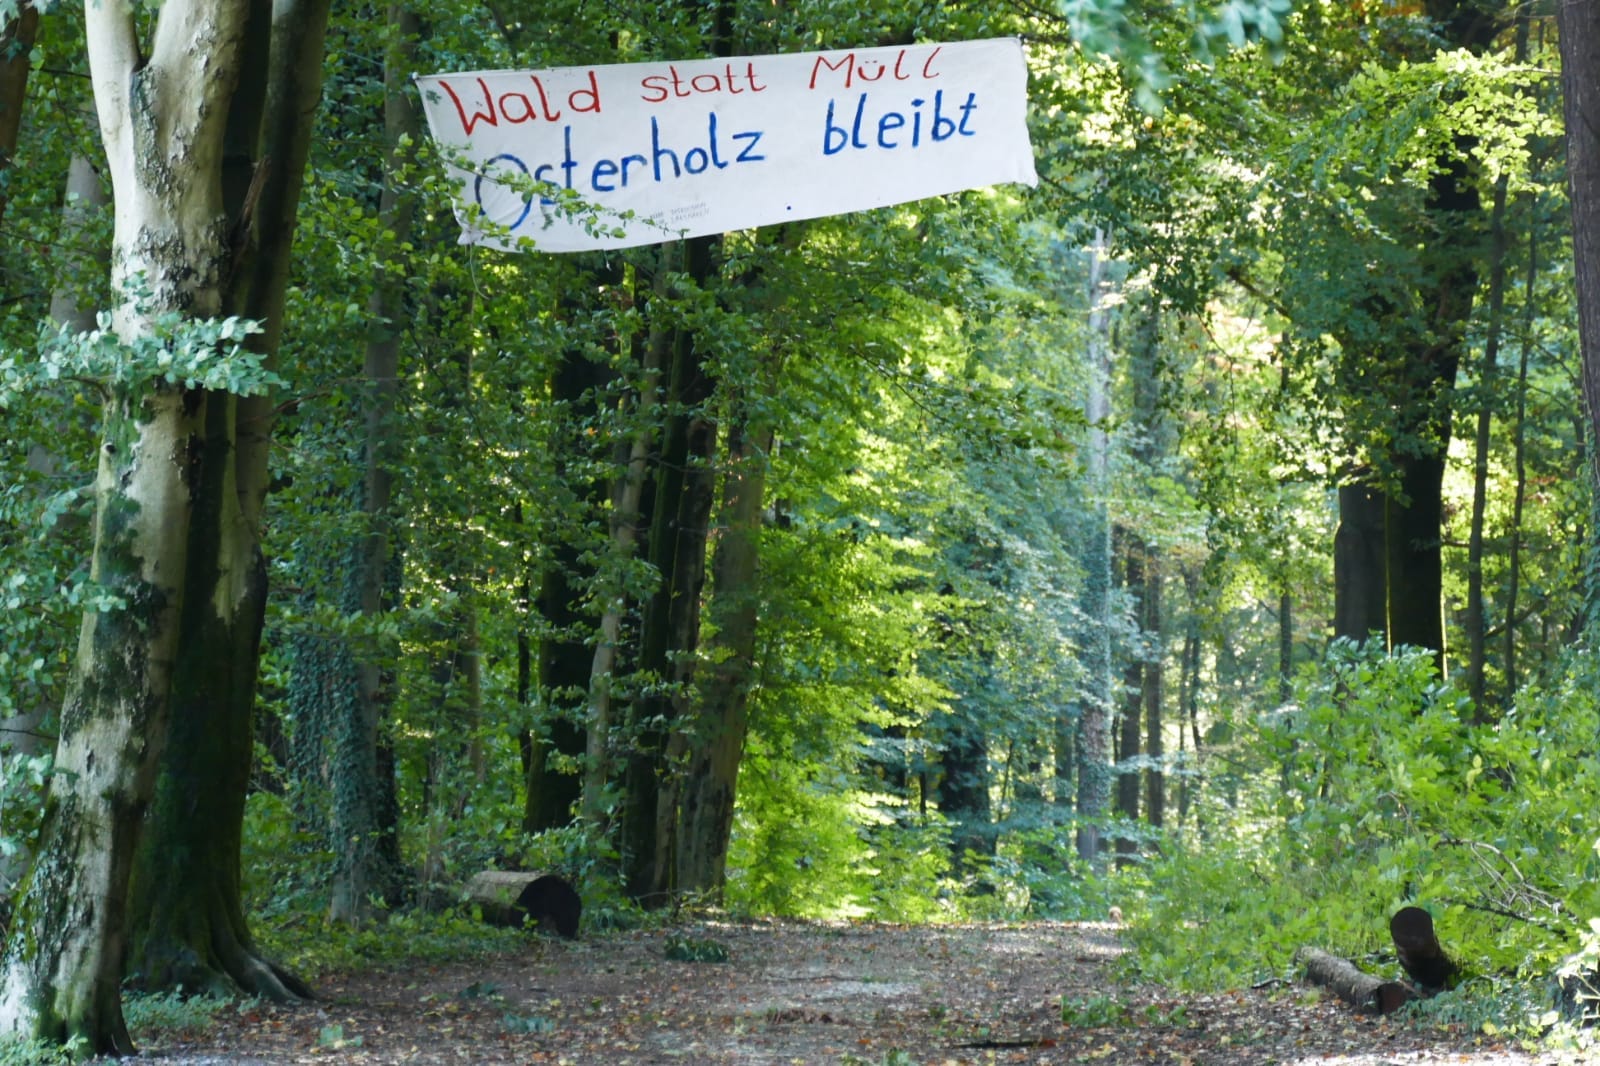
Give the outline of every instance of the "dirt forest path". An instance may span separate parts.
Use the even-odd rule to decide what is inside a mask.
[[[222,1011],[214,1028],[197,1037],[167,1036],[145,1048],[147,1058],[175,1066],[265,1066],[269,1064],[685,1064],[909,1066],[913,1064],[1048,1063],[1167,1064],[1195,1066],[1379,1066],[1438,1063],[1490,1066],[1530,1066],[1541,1061],[1473,1035],[1360,1017],[1293,984],[1212,996],[1178,996],[1158,989],[1118,987],[1114,960],[1121,950],[1114,928],[1101,924],[920,926],[745,922],[701,923],[566,942],[533,938],[521,952],[486,959],[353,974],[322,981],[318,1005],[293,1011],[261,1006]]]

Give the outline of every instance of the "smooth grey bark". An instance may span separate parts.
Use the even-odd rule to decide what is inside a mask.
[[[127,891],[144,810],[151,798],[170,718],[188,573],[189,529],[200,475],[193,458],[203,452],[207,396],[179,385],[138,380],[116,388],[107,403],[97,482],[92,576],[119,596],[118,607],[85,614],[71,691],[66,701],[38,857],[0,965],[0,1030],[58,1041],[79,1037],[94,1053],[132,1050],[120,1008]],[[134,8],[125,0],[99,0],[86,6],[88,46],[97,110],[117,207],[113,249],[114,333],[129,344],[153,334],[155,315],[171,310],[196,319],[221,312],[228,250],[220,177],[227,104],[239,77],[248,8],[238,0],[176,0],[163,6],[145,47],[138,40]]]
[[[267,457],[275,401],[268,395],[239,397],[215,391],[206,395],[206,429],[195,453],[202,493],[191,519],[188,596],[182,613],[179,668],[174,679],[172,730],[133,886],[129,967],[149,984],[234,988],[280,1001],[294,1001],[310,993],[301,982],[261,956],[251,936],[241,900],[240,846],[254,735],[252,720],[267,592],[267,564],[261,546],[262,516],[269,480]],[[223,310],[261,322],[253,347],[272,365],[283,330],[283,309],[299,198],[320,88],[328,0],[249,0],[242,15],[247,43],[237,92],[217,112],[227,118],[220,177],[211,178],[225,206],[216,232],[223,251]],[[202,71],[216,64],[185,22],[173,30],[173,46]],[[159,27],[202,4],[163,6]],[[118,222],[126,201],[117,188]],[[105,6],[91,2],[91,16]]]
[[[1111,528],[1105,500],[1108,489],[1108,443],[1105,426],[1109,413],[1110,318],[1104,274],[1107,241],[1105,231],[1098,229],[1088,255],[1088,365],[1089,387],[1085,412],[1088,425],[1088,490],[1095,502],[1091,505],[1084,542],[1084,613],[1086,617],[1083,651],[1087,675],[1075,741],[1078,827],[1077,848],[1081,858],[1098,864],[1102,845],[1099,821],[1109,811],[1113,776],[1111,761],[1111,711],[1114,700],[1110,636]]]

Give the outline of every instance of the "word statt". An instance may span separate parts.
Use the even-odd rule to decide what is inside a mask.
[[[1002,182],[1037,183],[1026,123],[1026,65],[1019,40],[1007,39],[711,60],[436,75],[417,78],[432,135],[443,146],[460,183],[457,206],[465,243],[556,252],[625,247],[875,208]]]

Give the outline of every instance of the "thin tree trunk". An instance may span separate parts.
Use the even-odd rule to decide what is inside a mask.
[[[687,771],[683,776],[677,862],[679,890],[720,900],[732,827],[739,769],[746,739],[748,698],[757,673],[755,659],[759,599],[757,577],[766,478],[773,437],[771,429],[738,422],[730,427],[720,530],[713,562],[713,595],[707,609],[715,627],[699,680],[698,721],[687,731],[691,737]]]
[[[1141,750],[1142,720],[1145,664],[1139,642],[1143,636],[1145,577],[1145,545],[1138,535],[1124,527],[1117,527],[1113,533],[1114,549],[1122,560],[1122,581],[1124,589],[1133,600],[1135,632],[1123,671],[1122,704],[1114,753],[1116,764],[1116,809],[1121,818],[1130,824],[1138,821],[1142,780],[1138,760]],[[1115,843],[1119,856],[1130,856],[1137,850],[1135,839],[1120,835]]]
[[[366,532],[358,546],[353,578],[358,594],[355,607],[363,618],[377,619],[393,607],[387,583],[395,546],[392,482],[397,449],[394,407],[399,381],[399,340],[408,316],[403,289],[408,272],[403,257],[413,238],[416,201],[405,172],[411,164],[421,125],[408,85],[421,27],[419,16],[405,4],[391,2],[387,11],[389,37],[384,66],[385,179],[379,206],[380,243],[376,283],[367,307],[371,326],[364,357],[365,397],[363,508]],[[387,842],[383,815],[396,782],[380,774],[380,730],[393,698],[380,664],[368,661],[355,664],[356,675],[345,680],[355,698],[341,702],[344,719],[333,724],[332,838],[337,859],[330,894],[330,920],[355,925],[370,917],[373,897],[398,903],[400,871],[389,860],[398,853],[391,838]]]
[[[1164,685],[1164,645],[1161,591],[1162,577],[1159,559],[1150,554],[1146,559],[1145,591],[1143,604],[1145,637],[1152,645],[1144,665],[1142,694],[1145,714],[1146,750],[1150,763],[1146,777],[1145,818],[1150,826],[1160,828],[1165,822],[1165,776],[1162,766],[1164,752],[1163,719]]]
[[[645,341],[633,432],[622,475],[614,487],[610,527],[611,540],[606,559],[597,578],[597,597],[604,605],[589,678],[589,712],[586,727],[586,765],[581,808],[585,824],[601,828],[608,819],[607,794],[613,767],[612,732],[614,727],[613,690],[624,616],[628,606],[625,571],[634,558],[642,519],[642,503],[647,480],[649,451],[658,417],[660,381],[671,333],[658,322],[652,324]],[[655,277],[658,293],[664,295],[669,260],[663,251]]]
[[[38,28],[39,12],[32,0],[20,0],[20,9],[0,22],[0,232],[3,232],[3,223],[8,202],[6,174],[15,155],[19,137],[27,84],[31,69],[31,53]]]
[[[1468,692],[1473,701],[1473,719],[1481,723],[1488,719],[1485,676],[1487,619],[1483,583],[1484,530],[1492,420],[1498,374],[1497,360],[1501,334],[1506,276],[1507,242],[1505,223],[1508,180],[1503,174],[1495,184],[1491,221],[1491,254],[1489,290],[1489,314],[1482,367],[1479,377],[1479,408],[1475,430],[1472,504],[1468,551],[1468,584],[1465,620],[1468,638]]]
[[[1518,690],[1516,625],[1519,602],[1521,573],[1522,522],[1527,490],[1526,435],[1528,378],[1535,314],[1534,298],[1538,269],[1537,217],[1530,218],[1528,261],[1525,278],[1524,305],[1524,320],[1520,339],[1514,422],[1514,491],[1507,565],[1506,612],[1503,656],[1505,676],[1505,704],[1511,705]]]
[[[542,625],[538,659],[540,723],[530,733],[525,780],[523,828],[529,833],[569,825],[580,802],[586,746],[585,712],[588,706],[594,653],[590,645],[596,619],[578,603],[594,579],[593,546],[587,539],[592,517],[601,510],[607,487],[598,479],[575,483],[572,468],[592,469],[592,463],[578,451],[585,448],[582,426],[593,421],[600,411],[600,394],[615,375],[608,365],[595,361],[583,347],[564,351],[550,379],[549,398],[556,419],[550,445],[558,478],[564,483],[564,500],[552,509],[572,511],[553,518],[559,527],[536,602]],[[612,289],[622,282],[620,260],[597,258],[583,262],[579,270],[581,293],[564,301],[563,311],[576,316],[601,286]]]
[[[1101,820],[1110,808],[1112,771],[1109,759],[1111,744],[1112,679],[1109,604],[1111,560],[1110,522],[1104,501],[1108,488],[1108,445],[1104,427],[1109,413],[1109,315],[1103,278],[1106,234],[1098,228],[1089,255],[1088,301],[1089,389],[1085,415],[1089,426],[1087,490],[1097,498],[1091,506],[1084,544],[1085,589],[1084,593],[1086,692],[1081,704],[1075,748],[1076,758],[1078,835],[1077,848],[1081,858],[1099,864],[1101,848]]]

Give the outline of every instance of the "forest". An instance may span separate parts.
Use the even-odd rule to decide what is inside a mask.
[[[1177,990],[1232,989],[1289,974],[1298,946],[1376,958],[1398,908],[1423,907],[1463,968],[1453,1009],[1533,1040],[1588,1017],[1600,953],[1600,444],[1600,10],[1548,0],[670,0],[455,0],[330,5],[329,0],[0,0],[0,915],[0,1030],[83,1053],[130,1051],[124,993],[181,988],[295,1003],[322,969],[477,936],[461,887],[482,870],[552,871],[579,888],[585,933],[633,929],[688,912],[833,922],[943,923],[1126,919],[1127,972]],[[446,158],[424,128],[417,75],[745,56],[1020,37],[1038,187],[1004,184],[861,212],[615,250],[557,254],[462,245]]]

